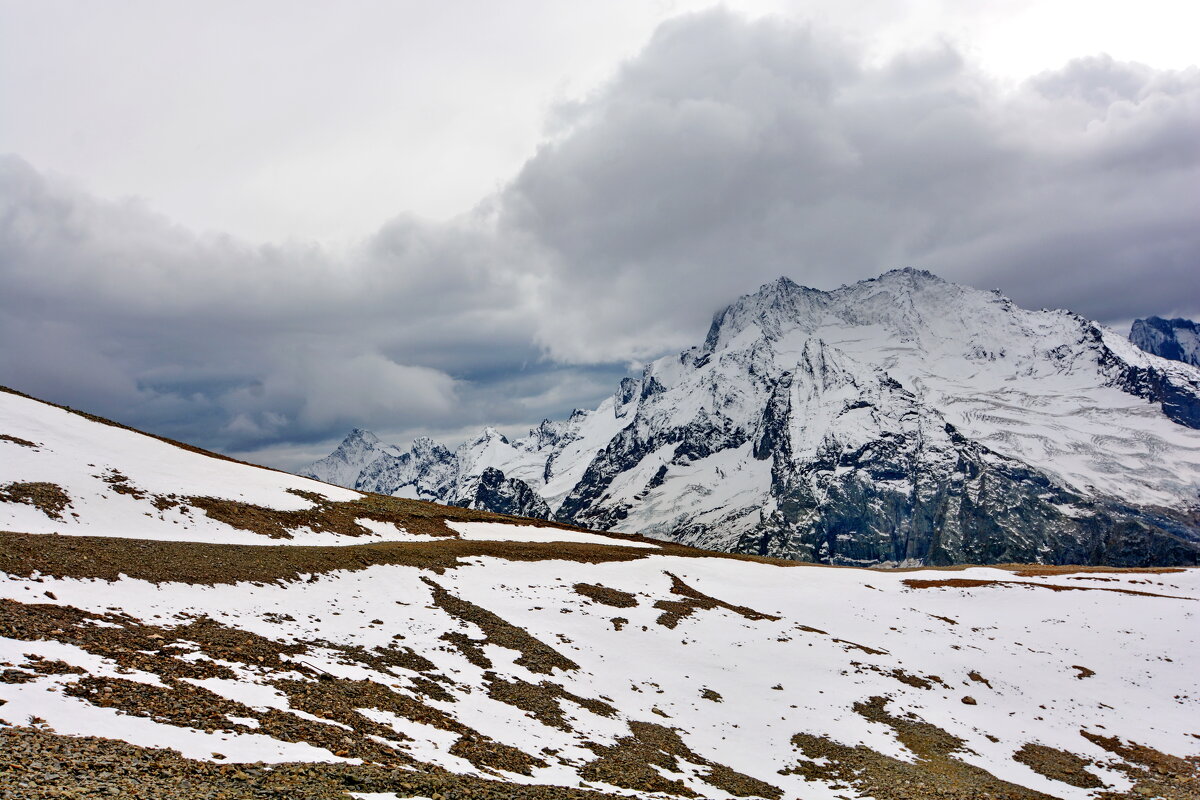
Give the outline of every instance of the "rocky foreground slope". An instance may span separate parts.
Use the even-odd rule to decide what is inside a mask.
[[[1200,369],[1144,353],[1111,330],[1066,311],[1022,310],[1004,296],[946,282],[928,273],[906,268],[830,292],[808,289],[783,277],[718,313],[703,345],[657,360],[592,411],[576,411],[567,421],[546,422],[515,442],[490,429],[454,452],[428,439],[418,439],[408,452],[383,444],[368,431],[354,430],[334,453],[309,467],[305,474],[347,487],[652,536],[718,550],[839,564],[1072,563],[1134,566],[1200,563]]]
[[[1200,798],[1200,697],[1195,678],[1200,571],[1017,567],[883,572],[724,555],[636,537],[604,534],[351,491],[209,456],[18,395],[0,393],[0,662],[0,797],[579,798],[630,796],[728,798]]]

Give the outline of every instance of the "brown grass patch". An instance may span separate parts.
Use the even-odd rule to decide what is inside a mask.
[[[8,442],[20,446],[35,449],[39,446],[37,443],[18,437],[7,434],[0,434],[0,442]]]
[[[49,517],[56,520],[63,520],[62,512],[72,506],[70,498],[64,489],[56,484],[47,482],[15,482],[0,486],[0,502],[19,503],[36,507]]]
[[[968,673],[968,678],[973,681],[984,684],[990,689],[992,686],[989,680],[982,676],[979,672],[973,670]]]
[[[748,620],[754,621],[765,620],[778,621],[780,617],[756,611],[744,606],[737,606],[702,593],[689,586],[672,573],[666,572],[672,580],[671,593],[685,598],[681,600],[661,600],[654,603],[654,607],[665,612],[656,619],[657,623],[671,629],[675,628],[681,620],[700,610],[723,609],[736,613]]]
[[[98,478],[110,486],[115,493],[131,496],[135,499],[143,499],[149,496],[148,492],[133,485],[129,477],[114,468],[110,468],[100,475],[92,476]]]
[[[1187,568],[1175,567],[1115,567],[1098,565],[1094,566],[1066,565],[1006,564],[993,566],[1011,571],[1019,577],[1036,577],[1050,575],[1063,575],[1087,573],[1150,574],[1164,574],[1185,572]]]
[[[739,797],[753,796],[777,799],[782,797],[782,791],[776,787],[722,765],[713,763],[693,752],[681,739],[675,729],[648,722],[631,722],[630,734],[608,747],[589,742],[584,745],[599,755],[597,759],[585,765],[579,772],[583,779],[643,792],[663,792],[685,797],[699,796],[680,781],[666,778],[655,767],[672,772],[682,772],[680,761],[710,768],[700,779],[717,788]]]
[[[1119,760],[1108,765],[1123,772],[1135,784],[1129,793],[1103,792],[1097,796],[1103,800],[1115,800],[1119,798],[1158,797],[1167,800],[1196,800],[1200,795],[1200,757],[1180,758],[1137,743],[1123,741],[1117,736],[1107,737],[1080,729],[1080,734],[1094,744],[1116,756]]]
[[[870,655],[888,655],[888,651],[883,650],[864,645],[854,642],[837,638],[833,638],[834,642],[844,645],[846,650],[855,649],[866,653]]]
[[[488,694],[491,698],[523,710],[543,724],[566,731],[570,730],[561,705],[562,700],[570,701],[600,716],[611,717],[616,716],[616,709],[604,701],[578,696],[549,681],[532,684],[518,678],[502,679],[492,673],[485,673]]]
[[[121,575],[154,582],[177,582],[212,585],[249,581],[266,582],[298,580],[303,576],[342,570],[358,570],[378,565],[399,565],[439,572],[460,567],[464,558],[491,557],[514,561],[560,560],[594,564],[637,560],[665,555],[698,558],[722,558],[726,555],[680,546],[651,550],[577,542],[532,542],[466,541],[447,537],[433,542],[373,542],[360,545],[330,546],[287,545],[283,546],[240,545],[89,536],[67,536],[0,531],[0,571],[25,577],[37,573],[58,577],[116,580]],[[795,567],[798,562],[780,562]]]
[[[942,678],[936,675],[924,675],[912,674],[901,668],[894,668],[890,670],[885,670],[874,664],[866,664],[856,661],[851,661],[848,665],[854,668],[857,675],[866,672],[873,672],[880,675],[891,678],[907,685],[924,690],[930,690],[936,684],[949,688]],[[783,689],[782,685],[771,688]]]
[[[995,580],[987,580],[952,578],[950,579],[905,579],[901,582],[909,588],[915,589],[938,588],[972,588],[1003,585],[1010,582]]]
[[[377,565],[402,565],[438,572],[460,566],[463,559],[484,556],[516,561],[564,560],[591,564],[634,560],[650,556],[649,551],[625,547],[579,543],[479,542],[453,539],[431,542],[384,542],[344,546],[277,546],[239,545],[44,534],[25,534],[0,531],[0,571],[28,577],[36,572],[57,577],[96,578],[115,581],[120,575],[155,582],[180,582],[212,585],[251,581],[265,582],[298,580],[302,576],[341,570],[358,570]]]
[[[898,717],[886,712],[887,699],[873,696],[869,701],[854,704],[854,710],[867,719],[889,726],[903,745],[917,756],[916,762],[903,761],[881,754],[862,745],[848,746],[827,737],[804,733],[795,735],[791,741],[806,757],[798,765],[781,771],[785,774],[799,774],[810,780],[832,781],[852,785],[861,793],[883,800],[916,800],[920,798],[948,798],[952,800],[974,800],[981,797],[1004,798],[1008,800],[1050,800],[1050,796],[1000,779],[986,771],[955,758],[954,754],[964,750],[964,741],[942,729],[910,715]],[[828,759],[826,763],[818,763],[818,759]]]
[[[511,624],[492,612],[449,593],[433,580],[422,576],[422,581],[429,585],[433,593],[433,604],[454,617],[472,623],[484,632],[484,642],[516,651],[521,655],[514,662],[536,673],[552,674],[554,669],[569,671],[577,670],[579,665],[522,629]],[[475,657],[487,661],[481,652],[476,652]],[[472,656],[464,652],[470,661]]]
[[[18,667],[29,670],[36,674],[46,675],[84,674],[85,670],[58,659],[50,659],[34,654],[24,654],[25,662]]]
[[[595,602],[612,607],[623,608],[634,607],[639,604],[634,594],[597,584],[578,583],[573,586],[575,592],[584,596]]]
[[[500,743],[460,722],[445,712],[414,698],[394,692],[387,687],[373,681],[333,678],[315,681],[278,680],[272,684],[288,696],[289,702],[294,708],[350,726],[359,737],[374,734],[393,741],[406,741],[408,737],[393,730],[390,726],[373,722],[359,713],[358,709],[378,709],[415,722],[457,734],[460,738],[448,751],[468,760],[477,767],[502,770],[529,775],[534,767],[545,766],[544,762],[517,749]]]
[[[414,760],[405,754],[367,738],[367,733],[398,741],[404,740],[388,727],[361,718],[353,732],[298,717],[275,709],[259,711],[187,682],[167,679],[166,686],[159,687],[118,678],[88,676],[67,686],[64,693],[100,707],[113,708],[132,716],[149,718],[159,723],[208,731],[264,734],[281,741],[302,742],[327,749],[332,753],[367,759],[378,763],[413,764]],[[229,720],[229,716],[255,719],[260,725],[252,727]],[[324,713],[310,712],[328,719],[338,716],[324,709]]]
[[[169,724],[201,729],[261,733],[283,741],[306,742],[339,755],[398,765],[416,763],[409,755],[368,738],[372,735],[400,744],[409,738],[358,713],[357,708],[377,708],[460,735],[451,751],[482,767],[527,773],[542,761],[496,742],[421,701],[371,681],[350,681],[311,670],[301,661],[281,658],[304,655],[310,647],[331,647],[327,642],[279,642],[202,617],[171,628],[143,624],[127,615],[98,615],[68,607],[23,604],[4,599],[0,604],[0,635],[16,639],[62,641],[116,661],[120,668],[138,669],[157,675],[165,686],[157,687],[116,678],[87,677],[68,685],[67,693],[90,703]],[[206,657],[244,664],[268,678],[272,672],[307,675],[308,680],[287,679],[268,681],[287,695],[294,708],[352,727],[351,731],[307,720],[279,710],[257,711],[189,683],[184,678],[235,677],[227,667],[203,659],[195,660],[178,657],[195,652],[191,647],[176,649],[178,642],[193,642]],[[399,669],[424,671],[407,676],[417,692],[443,701],[456,699],[428,677],[435,665],[411,650],[390,648],[365,649],[333,646],[343,660],[354,660],[392,675]],[[36,672],[63,671],[50,662],[32,664],[29,672],[17,670],[14,679],[31,680]],[[231,722],[229,715],[258,720],[258,729]]]
[[[297,580],[301,576],[341,570],[358,570],[377,565],[402,565],[439,572],[460,566],[463,558],[491,557],[514,561],[560,560],[594,564],[637,560],[667,555],[691,558],[727,558],[724,554],[677,545],[654,550],[576,542],[533,542],[467,541],[448,537],[432,542],[378,542],[338,546],[285,545],[275,546],[222,544],[88,536],[67,536],[0,531],[0,572],[27,576],[36,572],[57,577],[96,578],[115,581],[119,575],[155,582],[180,582],[211,585],[251,581],[265,582]],[[798,562],[779,562],[783,566],[799,566]],[[416,526],[410,521],[405,527],[412,532]],[[425,504],[436,512],[441,507]]]
[[[901,582],[906,586],[913,589],[940,588],[973,588],[991,586],[1012,586],[1042,589],[1058,592],[1075,591],[1097,591],[1117,593],[1129,595],[1194,601],[1198,598],[1193,598],[1134,590],[1108,587],[1068,586],[1017,581],[962,579],[906,579]]]
[[[358,708],[377,708],[460,735],[451,752],[481,767],[527,773],[542,761],[492,740],[421,701],[371,681],[350,681],[329,676],[283,656],[302,656],[312,647],[333,648],[343,661],[354,661],[393,675],[402,668],[417,694],[445,701],[456,700],[438,684],[433,663],[406,648],[376,648],[372,651],[322,642],[279,642],[202,617],[174,627],[149,626],[123,614],[98,615],[67,607],[0,600],[0,635],[20,640],[57,640],[114,660],[121,669],[138,669],[157,675],[165,686],[156,687],[116,678],[85,677],[68,685],[66,693],[90,703],[169,724],[201,729],[261,733],[283,741],[305,742],[337,754],[393,765],[416,763],[409,755],[368,738],[373,735],[401,744],[409,738],[356,712]],[[294,708],[352,727],[352,732],[308,720],[280,710],[256,711],[187,682],[184,678],[235,677],[227,667],[204,659],[181,658],[192,653],[247,665],[289,696]],[[37,661],[13,673],[12,680],[30,681],[38,674],[78,672],[77,668],[48,661]],[[308,679],[269,680],[271,672],[307,675]],[[228,715],[258,720],[258,729],[229,721]]]
[[[895,668],[885,674],[900,682],[913,687],[928,690],[932,689],[935,683],[945,686],[945,682],[938,676],[934,675],[925,676],[915,675],[907,672],[901,668]]]
[[[64,736],[30,727],[1,727],[0,752],[6,754],[0,770],[0,796],[20,797],[24,800],[47,800],[71,795],[168,798],[218,797],[237,798],[304,798],[308,800],[345,800],[348,791],[394,793],[401,797],[414,796],[498,800],[616,800],[617,795],[557,786],[524,785],[454,774],[429,766],[415,770],[374,765],[326,764],[222,764],[184,759],[174,750],[145,748],[110,739]]]
[[[467,510],[466,514],[450,511],[448,507],[430,507],[428,503],[378,495],[367,495],[352,501],[332,501],[317,493],[291,489],[287,490],[313,504],[310,508],[286,511],[226,499],[207,497],[186,497],[189,504],[204,511],[208,516],[236,528],[278,539],[290,539],[297,530],[305,529],[353,537],[370,536],[371,531],[356,521],[366,519],[393,525],[410,533],[454,538],[458,535],[445,524],[448,519],[462,521],[497,521],[496,516]]]
[[[864,569],[877,572],[893,572],[898,573],[931,571],[936,572],[956,572],[979,567],[1009,571],[1020,577],[1036,577],[1050,575],[1062,575],[1092,573],[1135,574],[1166,574],[1186,571],[1190,567],[1120,567],[1101,565],[1053,565],[1030,563],[1011,563],[979,564],[967,563],[950,565],[903,567],[835,567],[847,569]]]
[[[70,607],[51,604],[30,604],[4,599],[0,601],[0,636],[27,641],[50,640],[76,646],[90,653],[110,659],[124,669],[136,669],[156,674],[199,679],[213,677],[234,678],[233,673],[227,667],[205,660],[187,661],[176,658],[167,648],[176,637],[169,629],[144,624],[125,615],[111,614],[100,615]],[[257,649],[231,660],[257,664]]]
[[[399,668],[420,692],[436,699],[453,701],[453,697],[434,682],[448,680],[437,674],[435,664],[408,648],[377,647],[369,651],[361,647],[340,645],[321,640],[281,642],[240,629],[229,627],[203,616],[172,627],[148,624],[123,614],[95,614],[67,606],[47,604],[26,604],[11,600],[0,600],[0,636],[26,641],[49,640],[69,644],[114,661],[120,669],[135,669],[155,674],[166,681],[184,678],[235,677],[228,668],[209,659],[233,662],[260,669],[296,672],[318,678],[321,673],[284,656],[300,656],[315,647],[333,651],[340,662],[359,664],[386,674],[397,674]],[[194,652],[204,655],[203,659],[180,658]]]
[[[34,681],[38,677],[31,671],[14,668],[0,669],[0,683],[11,684],[22,684]]]
[[[1039,774],[1050,779],[1059,781],[1080,788],[1099,788],[1105,786],[1098,776],[1086,770],[1091,762],[1073,753],[1039,744],[1027,743],[1013,755],[1013,759],[1029,767]]]

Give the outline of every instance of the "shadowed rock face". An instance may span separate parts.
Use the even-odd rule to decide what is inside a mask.
[[[459,500],[458,504],[466,507],[491,510],[509,515],[547,519],[551,516],[549,508],[539,495],[521,480],[506,479],[503,472],[494,468],[487,468],[480,476],[473,493]]]
[[[353,486],[476,508],[553,519],[598,529],[640,532],[705,548],[842,564],[1038,561],[1132,566],[1194,564],[1200,557],[1200,370],[1147,355],[1116,334],[1070,312],[1021,310],[1001,295],[948,283],[927,272],[905,269],[830,292],[807,289],[783,277],[716,314],[703,345],[653,362],[593,411],[577,411],[566,421],[545,423],[512,443],[490,430],[453,453],[430,442],[419,453],[373,454]],[[336,483],[338,476],[318,463],[307,474]]]
[[[1193,321],[1179,318],[1167,319],[1154,316],[1146,319],[1135,320],[1132,326],[1129,339],[1134,345],[1147,352],[1167,359],[1181,362],[1200,367],[1200,325]]]

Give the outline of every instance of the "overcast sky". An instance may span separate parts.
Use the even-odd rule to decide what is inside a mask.
[[[454,444],[485,423],[509,432],[595,404],[639,362],[701,341],[712,312],[779,274],[824,289],[911,264],[970,285],[1000,289],[1024,306],[1066,307],[1117,326],[1147,314],[1200,316],[1200,73],[1193,63],[1200,12],[1176,0],[1125,2],[894,0],[737,3],[531,0],[519,2],[0,2],[0,383],[160,433],[287,469],[326,453],[350,426],[369,427],[399,444],[426,432]]]

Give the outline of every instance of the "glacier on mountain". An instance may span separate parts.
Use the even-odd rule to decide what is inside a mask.
[[[567,522],[596,529],[635,532],[714,549],[841,564],[922,564],[1029,562],[1136,565],[1197,563],[1200,558],[1200,369],[1143,352],[1112,331],[1066,310],[1023,310],[1002,295],[947,282],[927,272],[905,268],[829,292],[810,289],[781,277],[716,314],[703,345],[654,361],[596,408],[542,424],[515,442],[490,429],[453,452],[425,438],[403,452],[357,429],[330,455],[302,473],[340,486]]]

